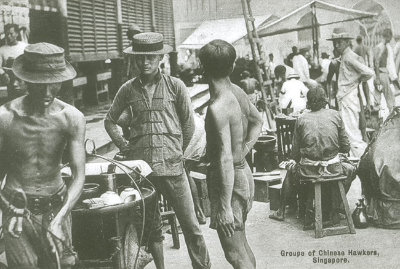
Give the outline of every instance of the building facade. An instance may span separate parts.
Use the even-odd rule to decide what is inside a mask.
[[[325,2],[348,8],[358,9],[364,11],[372,12],[379,14],[375,18],[361,21],[349,22],[344,23],[346,28],[355,36],[359,35],[363,36],[366,43],[372,46],[378,43],[381,39],[381,31],[385,28],[391,28],[395,35],[400,35],[400,17],[397,15],[400,10],[400,1],[396,0],[322,0]],[[178,46],[182,42],[205,20],[211,20],[238,17],[242,17],[242,9],[241,0],[174,0],[176,41]],[[306,30],[298,32],[269,37],[263,39],[263,46],[267,53],[273,52],[277,62],[283,61],[283,57],[290,53],[291,47],[295,45],[312,44],[312,37],[311,30]],[[284,3],[270,0],[252,0],[251,4],[254,15],[260,15],[271,14],[281,18],[294,10],[310,2],[310,0],[285,0]],[[333,29],[338,24],[333,24],[319,28],[320,46],[320,52],[332,50],[332,43],[326,40],[331,34]],[[298,25],[310,18],[306,17],[299,19]],[[337,19],[332,16],[332,20]]]

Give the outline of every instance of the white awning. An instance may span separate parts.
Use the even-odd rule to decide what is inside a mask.
[[[183,49],[198,49],[214,39],[221,39],[226,41],[232,44],[248,34],[247,33],[244,17],[228,19],[210,20],[202,22],[200,26],[180,45],[177,47]],[[264,16],[255,16],[255,26],[258,27],[261,25],[269,23],[278,17],[270,15],[266,15]]]
[[[314,5],[316,15],[317,25],[320,26],[349,21],[372,17],[377,14],[358,10],[343,7],[328,3],[319,0],[315,0],[293,11],[287,15],[269,24],[260,26],[258,29],[258,33],[260,37],[264,37],[296,31],[312,28],[312,23],[310,19],[301,24],[297,24],[303,16],[311,12]]]

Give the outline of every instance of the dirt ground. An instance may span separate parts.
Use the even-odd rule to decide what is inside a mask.
[[[301,223],[295,216],[290,216],[283,222],[274,221],[268,218],[269,210],[269,203],[255,202],[253,208],[248,217],[247,228],[248,240],[257,260],[257,268],[262,269],[268,268],[272,269],[279,268],[374,268],[390,269],[400,268],[400,232],[396,230],[388,230],[371,227],[364,229],[357,229],[355,236],[350,234],[333,236],[318,239],[314,238],[314,231],[303,231]],[[185,245],[183,235],[180,235],[181,248],[177,250],[172,248],[172,237],[166,233],[165,247],[165,258],[166,268],[183,269],[191,268],[190,260]],[[209,251],[213,268],[222,269],[231,267],[226,261],[218,239],[217,233],[206,225],[201,225]],[[353,184],[348,194],[349,203],[353,211],[355,203],[360,196],[360,183],[358,178]],[[150,263],[145,269],[155,269],[154,263]],[[351,250],[353,255],[349,255]],[[354,255],[359,253],[363,255]]]

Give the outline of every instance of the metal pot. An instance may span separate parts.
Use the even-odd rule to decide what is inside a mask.
[[[82,201],[86,199],[89,199],[94,198],[99,196],[99,189],[100,185],[96,183],[85,183],[83,189],[82,193],[79,200]]]
[[[271,135],[263,135],[261,136],[260,136],[254,146],[255,150],[258,152],[273,152],[276,144],[276,137]]]

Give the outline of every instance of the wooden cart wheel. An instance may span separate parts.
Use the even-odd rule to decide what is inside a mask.
[[[134,269],[134,266],[138,248],[138,240],[139,242],[137,231],[133,224],[129,224],[126,228],[124,238],[124,243],[123,248],[125,267],[127,269]],[[137,263],[136,269],[141,269],[145,267],[149,263],[152,261],[152,256],[141,248],[139,252],[139,255]]]

